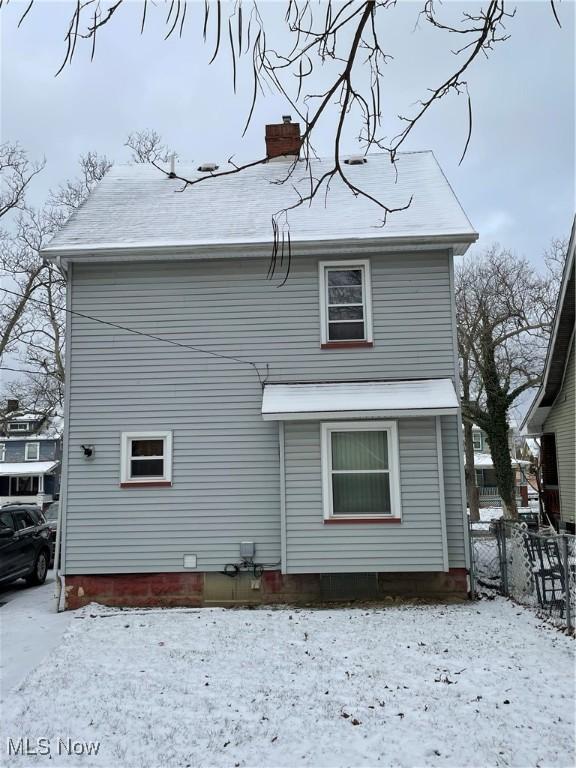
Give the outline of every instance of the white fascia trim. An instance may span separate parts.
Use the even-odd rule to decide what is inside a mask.
[[[221,259],[237,257],[245,258],[269,256],[273,245],[271,241],[246,241],[239,242],[224,242],[215,244],[197,243],[175,243],[153,244],[148,242],[120,244],[116,243],[45,247],[39,255],[65,269],[68,263],[77,260],[84,262],[121,261]],[[291,240],[292,256],[312,255],[332,256],[336,253],[365,253],[420,250],[443,250],[451,248],[456,255],[463,255],[471,244],[479,238],[476,232],[460,234],[436,234],[379,238],[369,237],[358,237],[329,240],[325,238],[297,241]]]
[[[371,276],[369,259],[344,259],[325,261],[319,261],[320,323],[321,333],[321,344],[328,343],[328,297],[327,270],[331,268],[345,269],[361,267],[363,276],[362,287],[365,338],[359,341],[373,342]]]
[[[356,520],[360,517],[377,519],[396,518],[402,518],[402,510],[400,486],[400,466],[397,421],[355,422],[337,422],[322,422],[321,427],[321,455],[323,514],[325,520],[332,519],[344,520],[349,519]],[[332,514],[332,462],[330,434],[334,431],[386,431],[388,435],[388,450],[391,510],[390,514],[345,516]]]
[[[262,414],[263,420],[278,421],[300,421],[319,420],[330,418],[346,420],[353,419],[408,418],[426,416],[458,415],[459,411],[458,408],[442,408],[438,409],[382,410],[364,411],[358,410],[354,411],[306,412],[270,413]]]
[[[172,431],[166,430],[161,431],[147,431],[125,432],[121,432],[121,463],[120,482],[124,483],[172,482]],[[129,465],[130,459],[129,442],[134,439],[162,439],[164,442],[164,473],[162,477],[145,477],[134,478],[130,477],[130,469]]]

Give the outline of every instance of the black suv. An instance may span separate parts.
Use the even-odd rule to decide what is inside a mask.
[[[24,577],[29,585],[39,585],[45,582],[50,559],[50,531],[38,505],[10,503],[0,507],[0,585]]]

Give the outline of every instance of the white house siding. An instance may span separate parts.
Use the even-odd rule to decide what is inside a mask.
[[[378,571],[383,572],[426,572],[443,570],[442,515],[435,424],[434,418],[401,419],[398,423],[402,523],[378,523],[339,525],[323,524],[320,430],[318,422],[289,422],[285,425],[287,573],[358,572]]]
[[[561,390],[552,407],[542,429],[544,433],[553,432],[555,436],[560,499],[561,521],[575,523],[576,495],[575,491],[576,453],[575,441],[576,407],[576,395],[574,341],[572,341],[564,379]]]
[[[252,367],[161,343],[72,315],[71,320],[67,513],[65,532],[65,571],[70,574],[182,571],[183,553],[196,553],[199,571],[216,571],[237,559],[240,540],[255,540],[258,562],[277,563],[280,559],[280,515],[278,425],[261,419],[261,385]],[[316,257],[295,260],[285,286],[266,279],[268,259],[96,265],[74,265],[71,310],[174,340],[257,363],[261,374],[273,383],[288,382],[453,377],[454,363],[448,253],[442,252],[371,256],[374,333],[374,349],[320,350],[318,265]],[[121,431],[173,429],[173,488],[120,489],[120,435]],[[452,565],[462,565],[462,529],[458,530],[458,501],[450,489],[456,485],[445,466]],[[424,487],[413,470],[414,486],[405,488],[424,502],[436,490]],[[458,450],[454,429],[445,447],[447,457]],[[95,445],[94,459],[84,459],[81,444]],[[436,532],[425,549],[436,550]]]

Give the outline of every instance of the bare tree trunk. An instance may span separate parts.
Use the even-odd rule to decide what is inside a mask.
[[[466,489],[471,521],[476,522],[480,520],[479,509],[479,495],[476,480],[476,475],[474,465],[474,451],[472,426],[471,422],[464,420],[465,473]]]

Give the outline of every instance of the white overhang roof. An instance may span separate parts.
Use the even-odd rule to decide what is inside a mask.
[[[384,382],[362,382],[295,384],[269,384],[264,387],[262,406],[262,415],[264,420],[312,420],[330,418],[406,417],[457,414],[459,405],[455,390],[451,379],[433,379]]]
[[[58,462],[52,461],[37,462],[30,461],[26,462],[4,462],[0,463],[0,476],[33,476],[46,474],[56,468]]]

